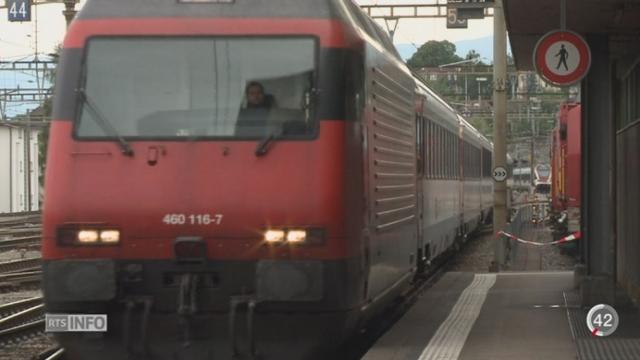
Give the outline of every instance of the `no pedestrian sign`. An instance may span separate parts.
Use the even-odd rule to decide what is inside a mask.
[[[567,86],[572,85],[578,82],[588,73],[591,63],[591,53],[588,45],[584,39],[579,35],[570,31],[557,30],[548,33],[539,40],[534,52],[534,64],[539,75],[546,81],[554,85],[561,86]]]

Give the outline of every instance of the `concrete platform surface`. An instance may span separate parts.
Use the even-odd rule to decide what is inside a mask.
[[[362,358],[368,360],[459,360],[562,360],[567,359],[596,360],[640,360],[640,315],[634,306],[624,306],[618,310],[620,317],[620,328],[611,336],[602,339],[591,335],[585,321],[588,309],[580,308],[577,293],[573,286],[573,272],[507,272],[496,274],[478,274],[449,271],[434,286],[424,292],[411,309]]]

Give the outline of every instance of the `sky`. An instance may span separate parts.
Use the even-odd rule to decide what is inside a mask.
[[[7,9],[0,9],[0,60],[14,60],[35,54],[36,38],[36,24],[35,19],[37,11],[37,25],[38,53],[43,54],[51,53],[63,39],[66,27],[62,12],[65,7],[61,4],[47,4],[32,7],[32,22],[18,23],[8,23],[7,18]],[[400,19],[394,40],[395,44],[409,44],[413,43],[419,46],[429,40],[448,40],[452,42],[481,38],[492,35],[493,25],[492,17],[484,20],[469,20],[469,29],[446,29],[445,19]],[[355,0],[361,5],[400,3],[407,4],[444,2],[441,0]],[[76,8],[80,9],[86,0],[82,0]],[[380,20],[381,25],[385,28],[384,21]]]
[[[64,4],[47,4],[45,5],[32,6],[32,22],[16,22],[12,23],[8,22],[7,9],[0,9],[0,60],[15,60],[26,57],[32,57],[36,52],[36,33],[37,35],[38,54],[47,54],[53,52],[57,44],[62,43],[66,28],[66,23],[62,12],[64,9]],[[38,20],[36,25],[36,14]],[[81,7],[77,5],[77,10]]]
[[[447,40],[454,43],[464,40],[469,40],[487,37],[493,35],[493,22],[492,18],[488,18],[481,20],[468,20],[468,29],[446,29],[446,18],[429,19],[421,18],[414,19],[408,18],[403,18],[399,21],[394,38],[394,43],[399,44],[412,44],[420,45],[430,40]],[[369,5],[408,4],[425,4],[446,3],[446,0],[355,0],[359,5]],[[384,20],[380,19],[376,19],[382,26],[386,29]]]

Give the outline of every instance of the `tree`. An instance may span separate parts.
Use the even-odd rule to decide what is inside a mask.
[[[407,62],[409,66],[413,68],[434,67],[463,60],[463,59],[456,55],[456,46],[452,43],[446,40],[442,41],[436,41],[432,40],[422,45],[414,55]]]
[[[476,60],[478,66],[479,65],[486,65],[480,60],[481,56],[479,53],[472,49],[473,50],[469,50],[469,51],[465,57],[465,60]]]

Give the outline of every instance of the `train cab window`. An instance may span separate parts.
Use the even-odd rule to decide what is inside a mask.
[[[75,124],[75,136],[79,138],[114,138],[119,136],[136,139],[178,139],[183,138],[260,139],[271,134],[279,138],[308,139],[315,137],[317,125],[314,114],[314,99],[317,63],[317,40],[310,37],[222,37],[208,38],[166,37],[158,38],[148,37],[106,38],[99,37],[90,40],[86,54],[79,117]],[[260,100],[260,106],[256,106],[256,95]]]

